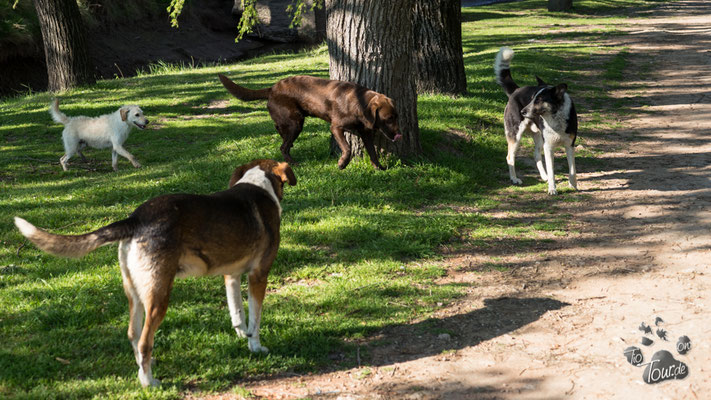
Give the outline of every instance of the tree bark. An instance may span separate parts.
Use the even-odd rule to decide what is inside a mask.
[[[353,82],[387,96],[393,100],[398,113],[399,126],[403,136],[402,140],[394,143],[389,141],[380,133],[376,133],[375,138],[376,149],[404,157],[421,153],[417,116],[417,95],[414,76],[415,72],[412,57],[414,46],[412,19],[414,0],[327,0],[327,39],[329,54],[329,71],[331,79]],[[363,151],[363,143],[357,136],[347,133],[346,138],[352,149],[352,155],[360,155]]]
[[[572,7],[572,0],[548,0],[548,10],[551,11],[567,11],[571,9]]]
[[[59,91],[72,88],[80,84],[94,83],[91,64],[89,57],[85,30],[76,0],[33,0],[38,17],[43,41],[48,77],[48,91]]]
[[[453,95],[466,94],[467,86],[463,59],[461,26],[461,0],[415,0],[414,17],[415,57],[417,93],[439,93]]]

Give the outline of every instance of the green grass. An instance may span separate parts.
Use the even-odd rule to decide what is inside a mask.
[[[293,149],[298,186],[285,188],[281,247],[272,271],[262,324],[262,343],[271,349],[270,355],[250,355],[245,340],[237,339],[231,327],[221,278],[188,279],[176,282],[167,316],[156,336],[154,373],[164,384],[157,390],[139,389],[132,352],[126,337],[127,308],[116,260],[116,245],[102,248],[79,260],[54,258],[27,244],[11,222],[15,214],[58,233],[81,233],[125,217],[145,200],[163,193],[208,193],[224,189],[235,166],[255,158],[280,158],[278,138],[263,102],[245,103],[231,98],[215,78],[218,71],[249,87],[263,87],[293,74],[328,76],[326,47],[304,53],[268,56],[229,66],[197,67],[159,64],[133,78],[106,81],[61,94],[62,108],[68,115],[97,115],[113,111],[123,103],[139,103],[155,129],[132,133],[125,146],[145,167],[136,170],[121,158],[118,173],[112,172],[108,150],[87,150],[89,165],[75,159],[67,173],[60,170],[61,126],[52,122],[46,109],[52,96],[42,92],[0,100],[0,338],[0,398],[177,398],[189,391],[246,393],[236,382],[286,371],[302,372],[356,366],[356,344],[381,328],[427,318],[433,311],[464,294],[461,285],[439,283],[447,268],[440,249],[466,241],[490,248],[505,240],[521,247],[567,234],[566,217],[550,211],[558,201],[577,201],[585,196],[566,190],[556,198],[548,198],[533,166],[520,164],[524,187],[509,187],[501,119],[506,97],[493,80],[492,61],[501,44],[516,48],[513,67],[518,84],[535,83],[534,73],[551,82],[567,81],[581,115],[595,115],[606,101],[629,56],[624,49],[597,46],[624,24],[626,7],[649,8],[655,1],[577,1],[573,14],[547,13],[544,1],[526,1],[464,10],[463,40],[469,95],[456,99],[440,96],[420,96],[418,108],[424,155],[414,160],[387,159],[388,171],[374,171],[365,159],[355,160],[342,172],[329,152],[328,124],[311,118]],[[513,196],[530,201],[530,208],[500,219],[487,212]],[[588,131],[602,132],[608,127],[594,118],[581,125],[581,143]],[[579,155],[580,169],[596,164],[594,152]],[[333,362],[328,356],[332,353],[346,353],[344,361]],[[503,270],[509,267],[492,261],[487,268]],[[215,102],[229,100],[227,108],[214,107]]]

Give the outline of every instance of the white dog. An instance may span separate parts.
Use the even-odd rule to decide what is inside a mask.
[[[123,148],[123,144],[126,140],[130,131],[134,126],[144,130],[149,122],[145,117],[141,109],[136,105],[125,105],[113,113],[91,118],[84,116],[69,117],[60,111],[58,107],[58,99],[54,99],[50,106],[50,113],[54,121],[65,125],[62,135],[65,150],[65,154],[60,159],[60,163],[65,171],[69,170],[67,165],[70,158],[77,153],[85,160],[80,150],[87,146],[95,148],[112,148],[112,166],[114,170],[118,170],[118,155],[125,157],[137,168],[142,167],[129,152]]]

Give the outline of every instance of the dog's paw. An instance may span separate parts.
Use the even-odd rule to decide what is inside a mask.
[[[254,353],[265,353],[265,354],[269,352],[268,348],[263,346],[257,341],[249,340],[248,345],[249,350]]]
[[[140,168],[143,166],[138,162],[137,161],[132,163],[135,168]]]
[[[557,195],[557,191],[555,187],[551,188],[548,189],[548,194],[551,195]]]
[[[514,185],[520,185],[522,184],[522,180],[516,177],[511,177],[511,180]]]
[[[573,189],[577,191],[578,190],[577,183],[575,180],[571,180],[570,182],[569,180],[569,186]]]
[[[247,336],[247,334],[246,329],[245,329],[238,326],[234,328],[237,336],[239,338],[246,338]]]
[[[148,374],[144,374],[140,369],[138,373],[138,378],[143,388],[144,387],[159,387],[162,383]]]

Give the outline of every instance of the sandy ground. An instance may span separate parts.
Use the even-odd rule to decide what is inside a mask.
[[[707,399],[711,393],[711,191],[711,2],[685,0],[663,6],[648,19],[630,21],[629,35],[614,39],[626,42],[634,64],[654,66],[644,82],[631,74],[617,96],[634,96],[647,106],[634,107],[615,132],[586,142],[586,146],[605,149],[601,164],[579,172],[579,188],[588,195],[580,202],[553,201],[559,212],[572,214],[575,233],[521,256],[516,249],[505,247],[452,254],[448,262],[454,266],[475,266],[492,257],[518,265],[506,272],[479,273],[456,267],[447,279],[470,283],[469,296],[437,313],[435,321],[423,321],[383,331],[378,337],[382,344],[368,348],[369,366],[314,375],[278,377],[242,383],[255,397],[273,399],[313,398],[318,399],[644,399]],[[667,350],[688,366],[687,378],[650,384],[642,382],[643,368],[629,364],[623,353],[632,344],[640,348],[646,363],[657,350]],[[685,356],[675,352],[677,339],[686,334],[693,346]],[[652,326],[652,346],[639,344],[644,334],[637,328],[642,322]],[[654,334],[658,328],[668,331],[668,342]],[[657,316],[664,320],[655,326]]]

